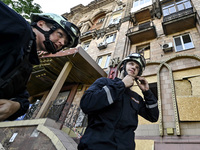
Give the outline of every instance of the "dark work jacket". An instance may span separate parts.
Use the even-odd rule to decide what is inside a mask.
[[[29,41],[32,39],[33,43],[29,57],[29,62],[32,64],[39,64],[39,60],[37,54],[36,47],[35,36],[29,23],[20,15],[0,1],[0,77],[3,78],[15,68],[22,60],[24,56],[24,54],[28,46]],[[11,100],[19,102],[21,107],[20,108],[15,114],[8,118],[8,120],[13,120],[22,115],[25,114],[29,106],[29,102],[28,99],[29,95],[25,87],[24,86],[24,90],[23,90],[12,98]],[[1,100],[4,97],[0,97]],[[31,64],[30,67],[32,67]]]
[[[138,115],[152,122],[157,122],[159,114],[157,100],[150,90],[143,92],[145,102],[142,97],[135,92],[130,90],[129,88],[125,88],[125,86],[121,79],[115,78],[114,80],[102,77],[96,80],[88,89],[84,94],[81,100],[80,106],[84,113],[88,115],[88,125],[84,134],[79,143],[78,148],[80,150],[135,150],[135,145],[134,138],[135,136],[134,131],[136,130],[138,123]]]

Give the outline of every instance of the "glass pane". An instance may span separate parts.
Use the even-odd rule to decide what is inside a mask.
[[[184,10],[184,5],[183,4],[179,4],[178,6],[177,4],[178,10],[179,11]]]
[[[112,42],[115,42],[116,36],[116,34],[114,34],[113,37]]]
[[[109,25],[113,23],[113,19],[111,17],[109,24]]]
[[[109,64],[110,58],[110,54],[107,58],[104,68],[107,68]]]
[[[109,43],[114,42],[116,37],[116,34],[113,34],[106,37],[106,42]]]
[[[188,1],[184,3],[184,4],[186,8],[187,10],[187,8],[191,8],[192,6],[190,2],[191,1]]]
[[[109,36],[106,37],[106,42],[109,43],[111,42],[111,37]]]
[[[183,50],[183,46],[182,46],[180,37],[176,38],[175,37],[175,41],[176,51],[180,51]]]
[[[89,47],[89,44],[87,45],[85,45],[85,49],[86,51]]]
[[[143,5],[144,4],[144,0],[140,0],[140,5]]]
[[[106,63],[107,58],[107,54],[106,56],[102,56],[101,68],[104,68]]]
[[[102,58],[103,57],[99,57],[98,61],[98,65],[101,66]]]
[[[151,1],[152,0],[145,0],[145,3],[147,3]]]
[[[145,59],[149,59],[150,57],[150,48],[149,50],[145,50],[144,53],[144,57]]]
[[[169,15],[169,13],[168,9],[164,9],[166,10],[163,10],[163,15],[165,16]]]
[[[193,48],[193,44],[191,40],[189,35],[184,35],[183,37],[182,35],[184,45],[186,50],[187,49]]]
[[[191,40],[189,34],[185,35],[182,36],[183,40],[184,43],[188,43],[192,41]]]
[[[175,6],[174,6],[170,8],[169,9],[170,14],[171,14],[176,12]]]
[[[109,40],[111,43],[113,40],[113,35],[110,35]]]
[[[137,7],[139,4],[139,0],[137,0],[134,2],[134,6],[132,7]]]

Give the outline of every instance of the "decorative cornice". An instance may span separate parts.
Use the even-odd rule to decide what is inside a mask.
[[[117,24],[112,24],[107,27],[96,31],[97,38],[100,38],[101,36],[101,38],[107,33],[115,31],[120,29],[121,23],[121,22]]]
[[[147,62],[146,66],[153,64],[161,64],[168,63],[176,59],[187,58],[192,58],[200,61],[200,56],[196,55],[184,54],[180,54],[178,55],[177,55],[170,57],[163,61],[151,61]]]
[[[65,13],[62,15],[66,16],[67,19],[68,17],[69,16],[75,13],[76,12],[82,12],[83,14],[91,11],[95,9],[97,9],[106,5],[115,1],[116,0],[95,0],[91,2],[87,5],[85,6],[84,6],[81,4],[78,5],[72,8],[71,7],[71,12],[69,13]]]

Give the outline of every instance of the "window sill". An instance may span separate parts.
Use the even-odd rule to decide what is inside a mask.
[[[113,42],[108,43],[106,44],[111,44],[115,43],[115,41]]]
[[[190,50],[195,50],[195,47],[191,48],[178,51],[174,51],[177,53]]]

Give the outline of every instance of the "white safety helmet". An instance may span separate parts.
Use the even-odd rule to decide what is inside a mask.
[[[122,60],[118,65],[118,70],[121,72],[124,68],[125,73],[126,71],[126,67],[125,67],[127,62],[130,61],[134,61],[138,63],[140,68],[139,67],[139,71],[138,76],[141,76],[145,68],[146,64],[146,62],[143,56],[144,55],[142,55],[138,53],[133,53],[129,55]]]

